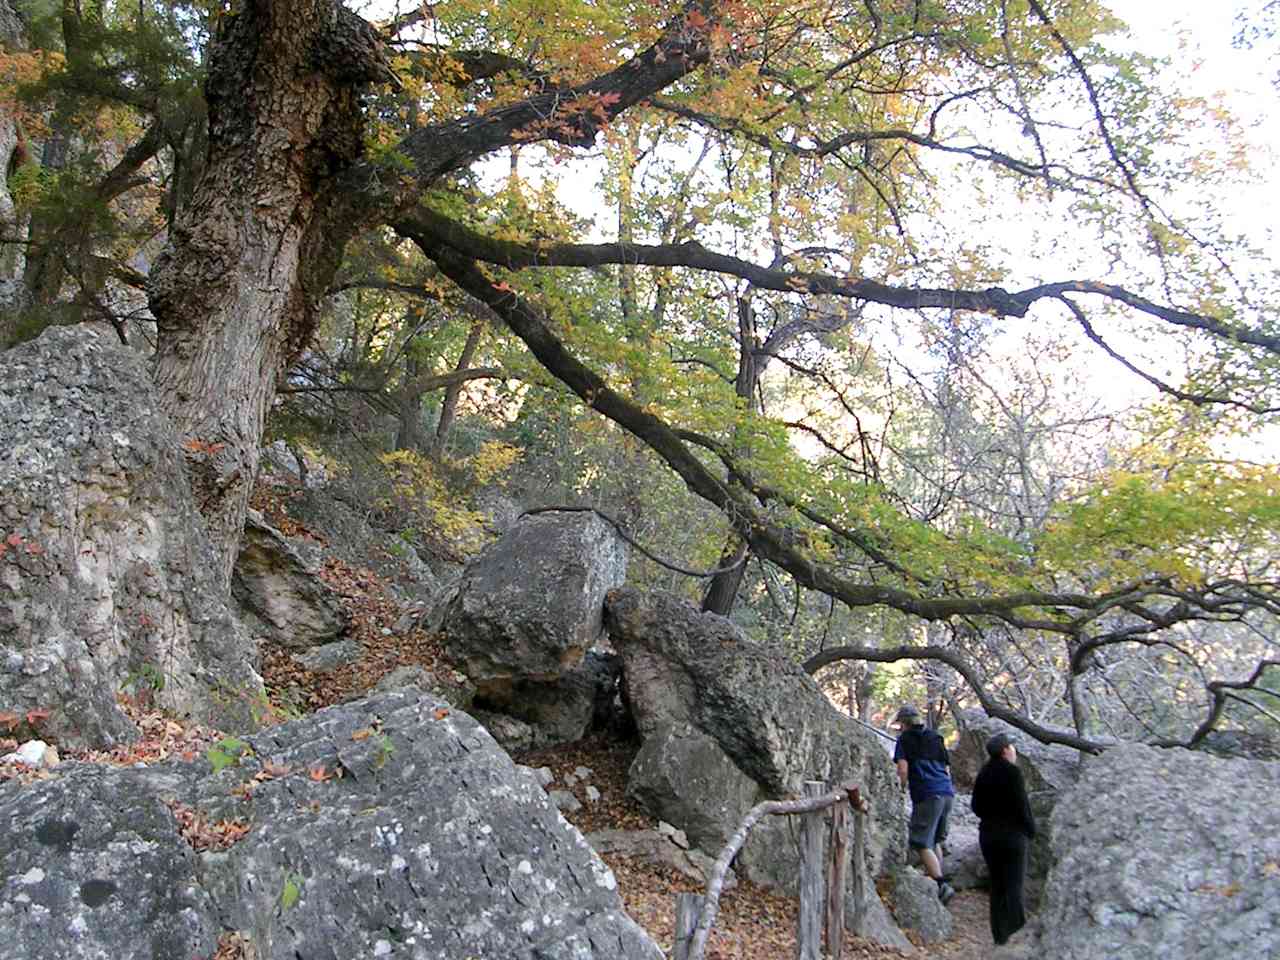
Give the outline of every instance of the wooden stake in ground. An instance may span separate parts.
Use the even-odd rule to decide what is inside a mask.
[[[708,936],[718,910],[718,903],[729,865],[740,849],[754,824],[762,817],[769,814],[779,815],[803,813],[824,808],[854,797],[857,788],[850,784],[845,784],[838,789],[821,797],[782,801],[765,801],[752,808],[721,852],[709,874],[706,899],[690,945],[688,960],[703,960]]]
[[[701,895],[689,893],[679,893],[677,898],[673,952],[673,960],[689,960],[691,944],[695,927],[703,906],[705,898]]]
[[[821,960],[822,920],[826,898],[824,894],[825,878],[823,851],[823,807],[804,814],[801,825],[799,910],[797,924],[797,960]],[[807,799],[815,800],[825,795],[825,784],[820,781],[806,781],[803,789]]]
[[[829,846],[830,854],[824,936],[825,950],[829,960],[841,960],[845,928],[845,892],[849,850],[848,846],[849,834],[848,826],[849,804],[839,803],[832,807]]]

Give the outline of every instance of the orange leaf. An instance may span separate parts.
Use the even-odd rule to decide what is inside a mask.
[[[445,718],[449,715],[449,709],[442,707],[434,709],[433,714],[433,718],[436,720],[441,720]]]
[[[28,724],[34,726],[35,724],[48,718],[50,714],[50,710],[42,709],[27,711],[26,720]]]
[[[364,728],[353,733],[351,737],[352,741],[361,741],[367,739],[372,735],[373,731],[368,728]]]
[[[311,780],[317,782],[323,782],[332,778],[334,774],[326,770],[323,764],[310,769],[309,774]]]
[[[21,718],[17,714],[9,712],[0,712],[0,725],[6,726],[11,730],[19,724]]]

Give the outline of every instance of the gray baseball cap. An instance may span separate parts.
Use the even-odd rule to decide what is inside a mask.
[[[910,704],[907,704],[900,707],[895,717],[895,722],[906,725],[914,725],[922,723],[922,718],[918,709]]]

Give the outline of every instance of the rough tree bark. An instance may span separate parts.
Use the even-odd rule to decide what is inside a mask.
[[[394,217],[398,200],[413,208],[418,189],[497,150],[534,137],[578,146],[593,143],[601,125],[708,61],[710,17],[693,29],[679,16],[654,44],[611,71],[581,85],[535,95],[520,104],[415,130],[399,144],[412,169],[394,194],[360,158],[365,121],[358,95],[371,81],[393,81],[374,28],[334,0],[248,0],[218,15],[209,52],[205,95],[209,114],[208,158],[188,206],[177,215],[168,248],[151,274],[150,303],[160,331],[155,378],[187,451],[196,496],[221,564],[214,574],[228,583],[259,458],[259,444],[278,380],[314,333],[318,307],[349,239],[369,225]]]
[[[151,274],[150,301],[160,332],[155,380],[186,447],[198,503],[222,565],[215,572],[225,584],[229,579],[259,458],[260,441],[278,380],[314,331],[318,302],[327,287],[347,239],[362,225],[345,192],[336,189],[339,179],[361,156],[364,121],[358,95],[364,84],[387,76],[372,28],[331,0],[241,3],[236,12],[219,15],[210,51],[206,93],[209,115],[209,149],[203,175],[174,226],[169,246]]]

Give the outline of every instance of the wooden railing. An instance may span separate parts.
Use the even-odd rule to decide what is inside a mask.
[[[799,913],[797,927],[797,960],[820,960],[824,955],[831,960],[841,960],[845,926],[845,894],[850,856],[849,831],[850,813],[853,820],[853,896],[856,912],[865,909],[865,871],[856,866],[863,862],[865,843],[865,819],[869,808],[858,787],[849,782],[829,791],[821,781],[806,781],[803,799],[761,802],[750,810],[717,858],[708,877],[706,895],[684,894],[677,895],[674,960],[703,960],[707,941],[718,911],[719,901],[729,866],[757,822],[767,815],[801,815]],[[828,854],[824,861],[823,824],[826,810],[831,809]],[[855,915],[855,925],[860,926],[863,917]]]

